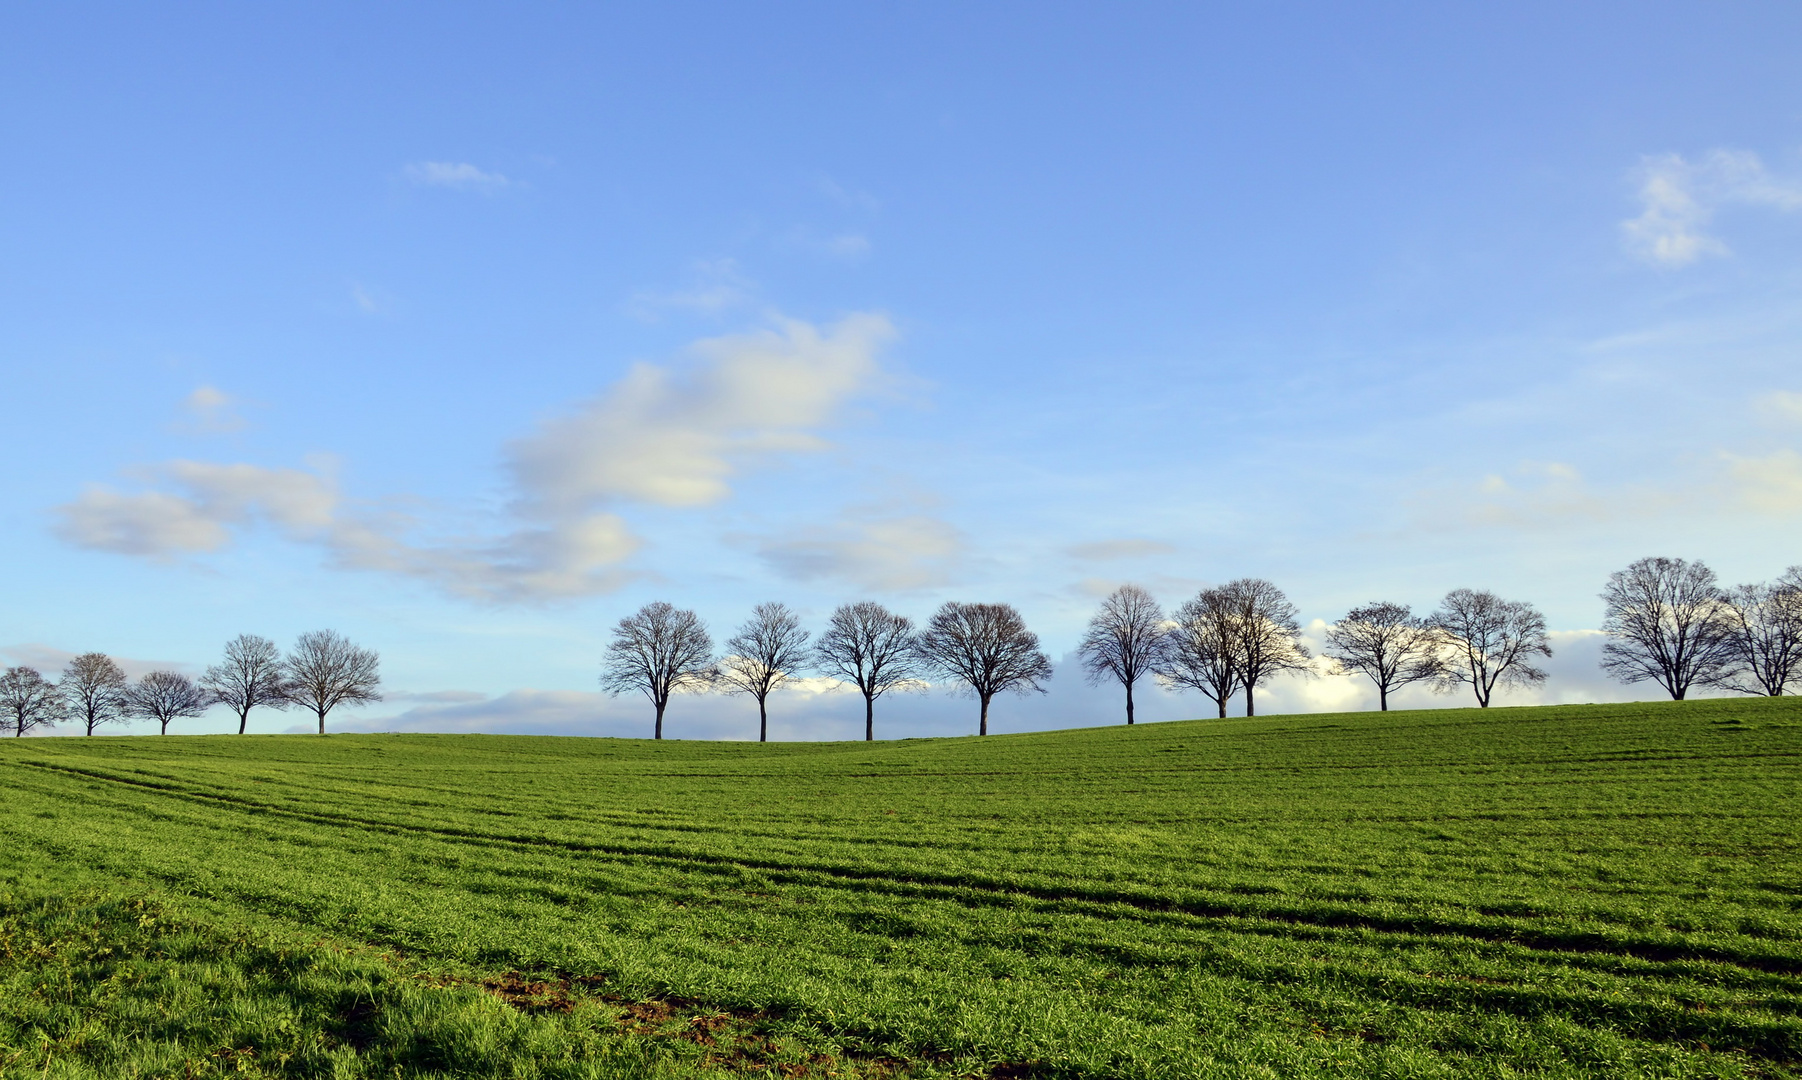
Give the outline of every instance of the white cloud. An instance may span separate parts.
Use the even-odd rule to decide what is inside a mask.
[[[30,666],[53,680],[78,653],[39,643],[20,643],[0,648],[0,655],[6,666]],[[201,675],[201,666],[182,661],[148,660],[113,655],[113,660],[118,664],[128,679],[137,679],[152,671],[172,671],[194,677]]]
[[[1741,500],[1752,509],[1776,515],[1791,515],[1802,511],[1802,455],[1791,449],[1783,449],[1762,457],[1745,457],[1727,453],[1722,454]]]
[[[829,199],[844,208],[873,212],[881,208],[881,201],[869,192],[844,186],[829,176],[823,175],[818,178],[816,183],[817,189]]]
[[[1066,549],[1070,555],[1082,560],[1105,561],[1147,557],[1171,554],[1176,551],[1175,547],[1165,542],[1136,538],[1123,538],[1077,544]]]
[[[230,533],[223,523],[194,502],[179,495],[162,492],[123,494],[101,485],[90,485],[75,501],[56,508],[55,534],[65,541],[79,547],[122,554],[163,558],[171,554],[218,550],[230,542]]]
[[[416,185],[441,187],[490,194],[512,185],[513,181],[498,172],[487,172],[470,163],[428,162],[409,163],[403,171],[407,179]]]
[[[1786,426],[1802,424],[1802,393],[1778,390],[1770,392],[1755,400],[1754,407],[1758,415],[1768,423],[1778,426]]]
[[[860,233],[840,233],[824,236],[806,227],[793,229],[778,241],[789,247],[819,257],[840,261],[857,261],[869,255],[874,248],[867,236]]]
[[[834,523],[806,527],[786,536],[763,538],[755,544],[758,555],[776,571],[792,579],[806,581],[833,579],[848,582],[862,589],[884,591],[921,588],[948,583],[965,551],[965,540],[955,526],[925,513],[894,514],[876,507],[852,509]]]
[[[178,426],[183,430],[201,434],[222,434],[241,430],[245,425],[245,419],[237,412],[238,400],[210,385],[200,385],[182,403],[183,422]]]
[[[705,340],[692,347],[692,364],[679,370],[639,363],[612,389],[507,448],[507,462],[515,484],[510,530],[490,539],[440,538],[410,519],[347,501],[328,472],[187,461],[171,461],[144,471],[151,490],[126,494],[98,484],[55,511],[57,536],[78,547],[153,558],[217,551],[229,543],[234,530],[263,526],[328,552],[336,566],[416,578],[461,597],[498,602],[549,600],[611,591],[634,575],[621,566],[642,544],[614,507],[634,502],[677,507],[701,506],[728,498],[734,477],[779,455],[818,451],[827,445],[820,435],[850,398],[873,387],[881,376],[875,355],[894,333],[886,318],[865,313],[822,329],[796,320],[779,320],[772,329]]]
[[[885,316],[859,313],[823,329],[797,320],[780,319],[772,329],[705,340],[690,348],[697,363],[683,372],[646,364],[636,364],[621,382],[569,415],[542,423],[538,431],[508,448],[509,464],[528,515],[560,516],[604,502],[623,498],[666,506],[697,506],[717,502],[729,495],[732,476],[777,454],[819,451],[827,445],[815,430],[832,422],[848,399],[873,387],[880,375],[876,354],[895,334]]]
[[[1675,153],[1646,158],[1638,170],[1641,214],[1621,224],[1623,237],[1630,251],[1653,264],[1677,268],[1709,255],[1728,255],[1727,246],[1706,231],[1718,207],[1730,204],[1754,205],[1786,210],[1802,209],[1802,185],[1773,178],[1755,153],[1717,149],[1692,162]]]
[[[686,311],[704,315],[716,315],[746,306],[755,294],[755,284],[742,273],[736,261],[730,258],[699,260],[693,266],[693,282],[688,288],[667,292],[644,291],[635,294],[625,307],[632,316],[653,323],[667,310]]]

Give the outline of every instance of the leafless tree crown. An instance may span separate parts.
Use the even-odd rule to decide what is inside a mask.
[[[833,613],[815,648],[815,663],[823,672],[854,684],[863,695],[866,706],[866,740],[873,740],[873,702],[889,690],[904,688],[918,681],[920,668],[913,623],[907,617],[893,613],[877,602],[864,601],[840,606]]]
[[[1297,609],[1273,583],[1262,579],[1243,578],[1228,583],[1219,590],[1219,601],[1228,613],[1236,665],[1245,697],[1248,716],[1255,715],[1254,690],[1274,676],[1286,672],[1310,674],[1310,653],[1301,643]]]
[[[1042,683],[1053,675],[1050,658],[1040,649],[1038,636],[1028,630],[1019,612],[1009,604],[946,602],[932,617],[919,639],[919,650],[926,663],[942,675],[968,688],[980,701],[980,734],[986,735],[989,704],[1001,692],[1045,692]]]
[[[1088,680],[1093,685],[1110,678],[1124,685],[1126,701],[1126,720],[1129,725],[1135,723],[1134,686],[1143,677],[1160,669],[1169,651],[1169,638],[1164,611],[1148,591],[1138,586],[1129,584],[1117,589],[1105,599],[1096,615],[1091,619],[1079,650]]]
[[[643,692],[654,706],[656,715],[654,737],[661,740],[664,712],[673,693],[709,690],[719,674],[712,658],[712,639],[696,613],[661,601],[647,604],[636,613],[619,620],[603,659],[601,684],[609,693]]]
[[[1226,718],[1228,702],[1242,684],[1237,652],[1234,621],[1219,589],[1207,589],[1181,605],[1174,614],[1174,624],[1169,631],[1166,654],[1156,673],[1159,683],[1169,688],[1198,690],[1216,704],[1219,717]]]
[[[1724,609],[1736,662],[1734,670],[1718,685],[1741,693],[1781,696],[1793,685],[1802,683],[1802,566],[1792,567],[1775,583],[1741,586],[1724,595]]]
[[[166,734],[169,723],[176,719],[200,717],[214,701],[212,695],[184,675],[170,671],[153,671],[143,676],[129,691],[129,710],[131,715],[159,722],[160,734]]]
[[[239,717],[239,734],[245,734],[249,712],[258,706],[284,710],[291,703],[284,680],[284,665],[279,651],[274,642],[256,635],[242,634],[227,643],[223,661],[208,668],[200,680],[200,686],[211,694],[215,701],[228,707]]]
[[[1408,606],[1385,602],[1377,602],[1354,609],[1327,631],[1325,655],[1343,672],[1358,672],[1370,678],[1378,689],[1380,709],[1386,711],[1389,694],[1411,683],[1440,679],[1444,670],[1444,636],[1428,621],[1414,616]]]
[[[1530,663],[1533,656],[1551,657],[1543,615],[1530,603],[1505,600],[1489,591],[1458,589],[1448,593],[1429,621],[1445,636],[1446,664],[1434,688],[1446,692],[1460,685],[1471,685],[1480,707],[1488,707],[1497,685],[1522,687],[1544,683],[1548,673]]]
[[[291,702],[316,713],[319,735],[325,734],[325,718],[333,708],[343,704],[359,704],[380,700],[379,656],[375,651],[358,647],[334,631],[323,630],[302,634],[285,662],[283,674],[286,695]]]
[[[0,678],[0,709],[4,709],[5,722],[14,728],[15,738],[37,728],[49,728],[67,717],[67,704],[58,686],[29,666],[8,668]]]
[[[1605,617],[1602,628],[1612,639],[1603,646],[1602,669],[1612,677],[1628,684],[1649,680],[1659,683],[1674,700],[1683,700],[1692,686],[1718,683],[1730,674],[1736,660],[1730,620],[1714,572],[1700,561],[1646,557],[1611,575],[1603,594]]]
[[[728,692],[748,694],[758,702],[760,722],[760,741],[767,741],[767,699],[797,674],[809,659],[808,642],[811,634],[801,627],[799,617],[783,603],[765,603],[755,606],[752,617],[726,642],[726,653],[719,665],[719,686]]]
[[[124,722],[130,718],[129,685],[123,672],[111,658],[101,653],[91,652],[74,657],[68,664],[59,683],[71,717],[84,724],[86,734],[92,736],[97,727],[107,724]]]

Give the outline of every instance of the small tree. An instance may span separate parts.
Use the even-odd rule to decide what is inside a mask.
[[[702,621],[692,610],[678,609],[665,602],[653,602],[618,622],[604,656],[601,685],[613,695],[635,690],[644,693],[655,708],[654,738],[661,739],[665,710],[673,693],[709,690],[718,674],[712,659],[712,641]]]
[[[815,662],[824,672],[855,684],[866,702],[866,741],[873,740],[873,702],[888,691],[903,688],[918,682],[919,664],[912,621],[870,600],[841,606],[835,610],[815,649]]]
[[[1169,638],[1164,613],[1154,598],[1141,587],[1129,584],[1120,587],[1104,600],[1098,613],[1092,618],[1079,649],[1089,683],[1098,684],[1106,677],[1123,684],[1125,692],[1126,724],[1135,723],[1134,686],[1144,675],[1159,671],[1169,653]]]
[[[935,612],[919,639],[919,650],[926,663],[946,677],[964,685],[980,700],[979,734],[986,736],[989,705],[1000,692],[1045,692],[1042,683],[1053,675],[1050,658],[1040,650],[1038,637],[1027,629],[1021,616],[1011,605],[949,602]]]
[[[200,680],[201,687],[210,693],[215,701],[232,709],[240,721],[238,731],[241,735],[246,732],[248,714],[255,707],[285,709],[291,704],[284,681],[284,665],[278,649],[274,642],[256,635],[242,634],[227,643],[223,662],[209,667]]]
[[[1612,677],[1628,684],[1654,680],[1675,700],[1683,700],[1692,686],[1718,683],[1729,675],[1737,660],[1732,623],[1713,571],[1699,561],[1646,557],[1611,575],[1602,595],[1607,609],[1602,629],[1614,639],[1603,646],[1602,669]]]
[[[1234,644],[1236,628],[1219,589],[1206,589],[1177,608],[1167,641],[1167,652],[1156,674],[1161,684],[1173,688],[1198,690],[1216,704],[1219,718],[1226,718],[1228,702],[1241,686],[1241,676]]]
[[[1412,683],[1437,679],[1443,674],[1443,636],[1428,621],[1414,616],[1408,606],[1378,601],[1353,610],[1327,631],[1325,656],[1343,671],[1361,673],[1372,679],[1378,689],[1380,710],[1386,711],[1389,694]]]
[[[214,701],[213,696],[184,675],[170,671],[153,671],[143,676],[129,691],[129,711],[131,715],[159,722],[159,734],[166,735],[169,723],[174,719],[200,717]]]
[[[1792,682],[1802,681],[1802,566],[1793,567],[1774,584],[1742,585],[1723,596],[1723,607],[1736,663],[1730,674],[1718,682],[1723,688],[1742,693],[1781,696]]]
[[[318,734],[324,735],[326,715],[340,704],[360,704],[380,700],[379,656],[375,651],[358,647],[334,631],[323,630],[302,634],[284,664],[283,681],[288,701],[315,712],[318,722]]]
[[[726,644],[726,655],[720,663],[718,684],[729,692],[749,694],[757,700],[760,720],[760,742],[767,741],[767,700],[772,693],[781,688],[807,660],[809,633],[801,627],[798,616],[780,602],[756,605],[752,616]]]
[[[129,719],[129,687],[124,673],[111,658],[102,653],[92,652],[74,657],[66,667],[59,685],[71,716],[85,725],[85,735],[92,736],[97,727],[107,724],[122,723]]]
[[[1232,581],[1218,590],[1216,602],[1227,616],[1228,639],[1238,677],[1245,694],[1247,716],[1255,716],[1254,689],[1284,671],[1311,674],[1309,652],[1299,641],[1300,628],[1295,607],[1275,585],[1266,580],[1245,578]]]
[[[1446,664],[1434,688],[1445,693],[1462,684],[1471,685],[1480,707],[1488,708],[1497,685],[1526,686],[1544,683],[1548,673],[1530,663],[1532,656],[1551,657],[1544,618],[1530,603],[1504,600],[1492,592],[1457,588],[1446,595],[1439,610],[1428,621],[1445,636]]]
[[[9,667],[0,678],[0,708],[8,724],[14,727],[15,737],[22,737],[26,732],[40,727],[49,728],[67,716],[67,705],[59,687],[30,666]]]

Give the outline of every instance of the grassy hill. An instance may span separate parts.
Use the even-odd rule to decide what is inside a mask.
[[[1802,1076],[1802,700],[1781,699],[1271,717],[878,744],[753,744],[416,735],[31,739],[0,742],[0,1076],[613,1076],[666,1075],[1091,1077],[1296,1076]]]

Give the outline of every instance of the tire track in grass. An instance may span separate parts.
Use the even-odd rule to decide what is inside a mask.
[[[798,866],[794,860],[761,859],[742,854],[711,854],[664,845],[609,843],[487,833],[469,829],[370,821],[345,815],[287,809],[240,798],[199,794],[165,785],[47,763],[25,763],[52,771],[153,790],[161,794],[340,828],[397,835],[430,836],[448,842],[483,846],[557,850],[629,861],[652,860],[669,868],[752,868],[775,880],[804,886],[832,880],[865,892],[896,896],[935,897],[994,906],[1010,906],[1023,897],[1050,903],[1123,906],[1202,919],[1248,919],[1291,925],[1363,930],[1439,938],[1506,942],[1549,953],[1603,953],[1657,962],[1706,961],[1780,975],[1802,975],[1802,955],[1727,948],[1696,943],[1604,934],[1577,929],[1549,930],[1420,915],[1384,916],[1358,909],[1320,905],[1304,908],[1197,898],[1179,900],[1140,891],[1086,887],[1057,887],[914,870],[903,879],[886,870],[820,862]]]

